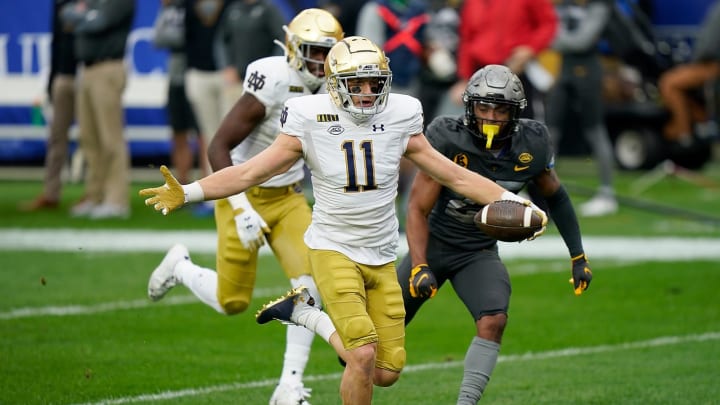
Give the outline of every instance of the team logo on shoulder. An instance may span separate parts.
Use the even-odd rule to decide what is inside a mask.
[[[344,128],[340,125],[333,125],[328,128],[327,132],[332,135],[339,135],[343,133],[344,132]]]
[[[467,155],[463,153],[459,153],[453,157],[453,162],[454,162],[458,165],[464,168],[467,168],[469,164],[469,160]]]
[[[291,86],[293,85],[289,86],[289,92],[294,93],[303,93],[304,91],[304,87],[300,86]]]
[[[336,114],[317,114],[316,117],[316,121],[319,122],[335,122],[339,121],[339,116]]]
[[[266,76],[256,71],[252,72],[247,80],[247,87],[251,88],[255,91],[262,89],[266,83],[265,80]]]
[[[282,127],[284,127],[284,125],[287,121],[288,115],[288,107],[284,107],[280,115],[280,122]]]
[[[530,153],[526,152],[524,152],[519,155],[518,159],[521,163],[526,164],[530,163],[534,158],[533,157]]]
[[[519,155],[518,159],[521,164],[520,165],[516,164],[513,170],[516,172],[518,172],[526,170],[530,167],[529,164],[533,159],[533,157],[530,153],[524,152]]]

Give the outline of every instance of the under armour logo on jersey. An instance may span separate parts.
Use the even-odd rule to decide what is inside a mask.
[[[259,72],[255,71],[250,76],[247,81],[247,87],[249,87],[256,91],[263,88],[266,82],[265,81],[266,76],[258,73]]]
[[[372,126],[373,132],[377,132],[379,130],[384,132],[385,128],[384,129],[384,124],[380,124],[380,125],[373,124]]]
[[[280,122],[282,127],[284,127],[285,122],[286,123],[288,116],[288,107],[284,107],[280,115]]]

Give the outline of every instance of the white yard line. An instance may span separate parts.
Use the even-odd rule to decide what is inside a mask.
[[[500,355],[498,361],[506,363],[589,355],[588,354],[615,352],[625,350],[633,350],[697,342],[720,340],[720,332],[708,332],[708,333],[679,336],[666,336],[648,340],[622,343],[614,345],[602,345],[598,346],[569,348],[542,352],[530,352],[518,355]],[[82,404],[83,405],[98,405],[125,404],[156,401],[165,401],[177,398],[206,395],[219,392],[240,391],[264,387],[271,387],[277,383],[277,379],[267,379],[240,383],[236,383],[217,385],[198,388],[190,388],[173,391],[166,391],[155,394],[146,394],[129,397],[113,398]],[[406,366],[402,373],[413,373],[431,370],[458,368],[463,367],[463,361],[454,361],[452,362],[426,363]],[[304,381],[316,381],[339,380],[342,373],[331,373],[319,375],[309,375],[304,377]]]
[[[14,308],[8,311],[0,312],[0,320],[8,320],[49,316],[61,317],[68,316],[91,315],[95,314],[122,310],[139,309],[161,305],[168,306],[192,304],[200,303],[195,295],[187,294],[185,295],[178,295],[165,298],[159,303],[153,303],[148,298],[126,301],[119,301],[90,305],[45,306],[41,307],[30,307]],[[259,300],[274,298],[287,292],[290,287],[289,284],[287,288],[278,287],[270,288],[258,288],[253,291],[253,298]]]
[[[213,231],[158,231],[50,229],[0,229],[0,250],[102,252],[163,252],[174,243],[181,242],[190,247],[193,253],[214,254],[216,245],[216,237]],[[621,262],[683,260],[720,260],[720,239],[700,238],[689,239],[677,238],[637,238],[589,237],[585,239],[585,248],[592,260],[601,259]],[[144,299],[112,302],[94,305],[75,305],[14,308],[0,313],[0,320],[7,320],[47,316],[75,316],[149,307],[152,303]],[[568,253],[560,237],[545,236],[531,242],[501,244],[501,255],[505,258],[567,259]],[[516,275],[543,272],[566,271],[565,267],[539,266],[527,264],[510,271]],[[183,305],[198,302],[193,295],[172,296],[162,301],[162,305]],[[285,290],[277,288],[255,290],[255,297],[268,298],[282,294]],[[407,246],[402,244],[399,250],[399,257],[406,253]],[[270,254],[270,249],[265,246],[260,251],[264,254]]]
[[[0,228],[0,250],[102,252],[164,252],[174,243],[184,243],[195,253],[213,254],[216,249],[216,235],[214,231],[113,230],[41,229]],[[602,237],[590,236],[583,238],[585,249],[591,259],[612,259],[622,261],[714,260],[720,258],[720,239],[714,238],[638,237]],[[531,242],[500,243],[501,255],[505,258],[568,258],[568,252],[560,237],[547,235]],[[407,251],[407,246],[403,235],[398,253],[402,257]],[[261,254],[270,254],[269,248],[265,245],[261,250]]]

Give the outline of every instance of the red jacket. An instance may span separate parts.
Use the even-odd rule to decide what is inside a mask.
[[[459,43],[457,56],[458,76],[462,79],[469,79],[476,70],[488,64],[504,64],[516,46],[528,45],[537,53],[547,48],[554,38],[557,26],[557,16],[550,0],[465,0],[460,13]]]

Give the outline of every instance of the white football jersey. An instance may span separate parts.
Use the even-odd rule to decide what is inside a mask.
[[[281,132],[297,137],[301,141],[305,161],[311,172],[314,198],[312,221],[305,235],[305,242],[311,248],[339,251],[358,263],[378,265],[395,261],[399,238],[395,204],[398,186],[400,161],[405,152],[410,137],[423,132],[423,115],[420,101],[412,97],[398,94],[390,94],[385,110],[358,125],[347,112],[337,107],[326,93],[287,100],[281,121]]]
[[[299,96],[312,94],[301,79],[296,70],[288,66],[284,56],[274,56],[259,59],[248,65],[244,82],[244,91],[255,96],[266,107],[266,115],[263,121],[255,128],[251,134],[231,151],[231,157],[234,165],[241,164],[259,153],[270,145],[275,139],[280,129],[280,113],[286,100]],[[301,180],[304,176],[303,161],[299,160],[287,172],[276,176],[261,184],[264,187],[279,187],[289,185]]]

